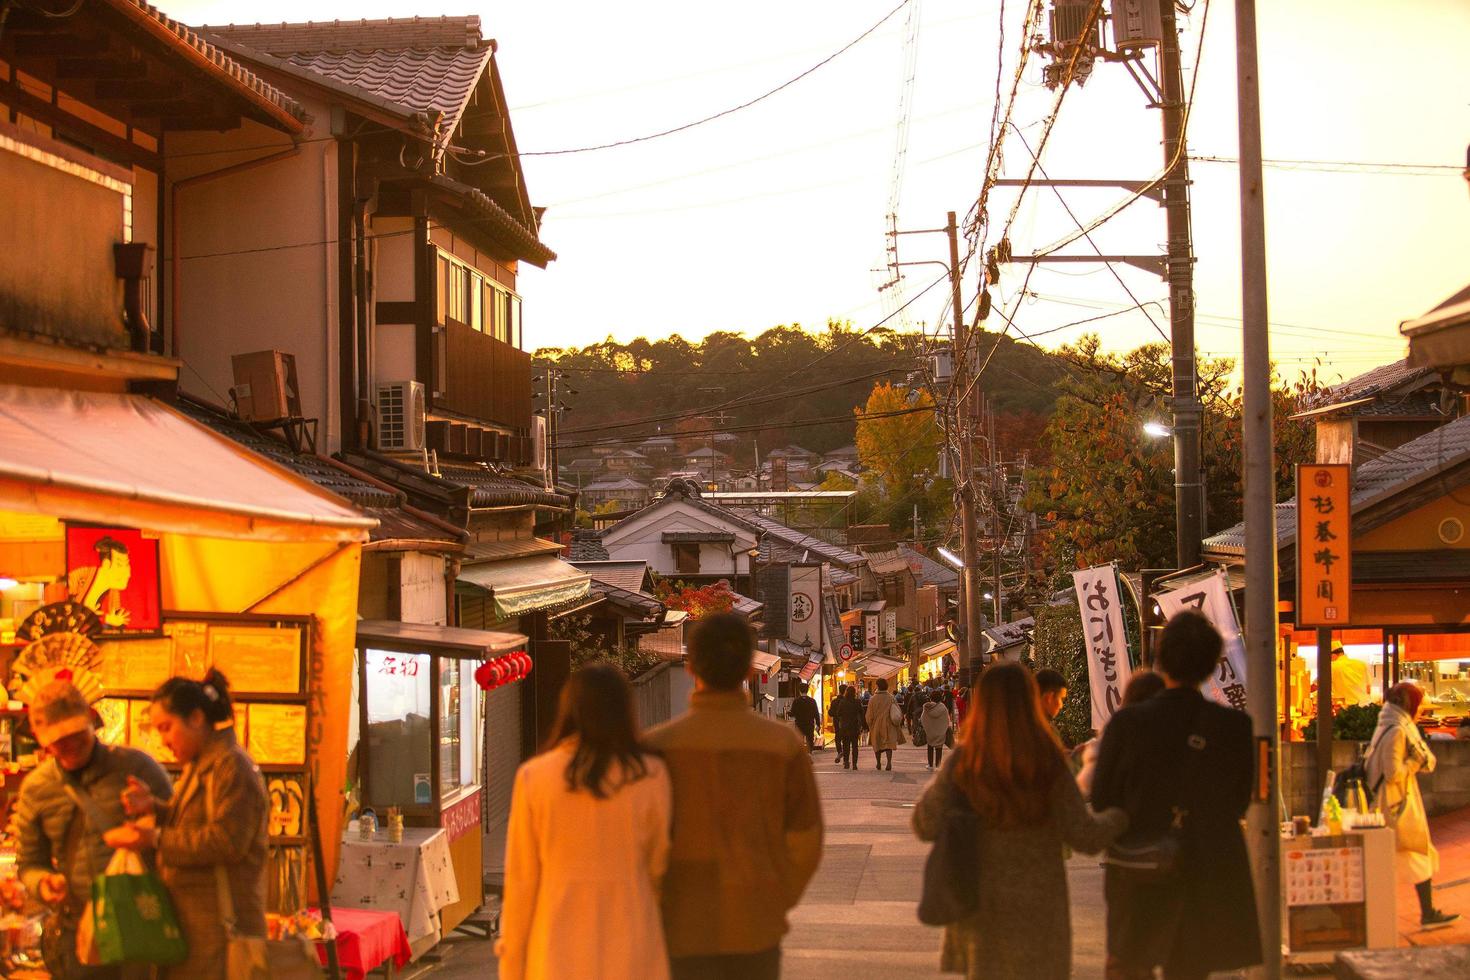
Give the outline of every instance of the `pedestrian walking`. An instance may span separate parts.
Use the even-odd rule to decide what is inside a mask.
[[[815,699],[810,696],[807,682],[799,681],[799,695],[793,699],[790,712],[797,729],[803,736],[809,753],[815,750],[815,734],[820,728],[820,709]]]
[[[932,770],[940,767],[944,749],[951,738],[952,728],[950,715],[944,704],[942,693],[937,691],[931,694],[929,703],[921,710],[920,728],[924,736],[928,759],[928,768]]]
[[[925,739],[920,730],[920,718],[924,708],[929,702],[930,690],[926,687],[919,687],[912,693],[906,706],[907,715],[906,719],[909,735],[915,745],[924,744]]]
[[[1032,672],[1018,664],[996,664],[985,671],[974,688],[965,737],[918,801],[911,823],[920,840],[935,840],[956,789],[979,816],[978,910],[967,919],[946,927],[941,969],[987,980],[1062,980],[1071,974],[1071,923],[1063,845],[1091,854],[1103,849],[1128,823],[1125,814],[1116,808],[1094,815],[1083,801],[1064,758],[1062,744],[1042,712]]]
[[[843,686],[838,698],[834,699],[830,711],[838,744],[838,754],[844,769],[858,769],[859,742],[865,725],[863,711],[854,689],[848,686]]]
[[[961,686],[955,690],[955,714],[957,731],[963,731],[968,706],[969,694],[969,688]]]
[[[866,713],[866,722],[869,734],[869,743],[875,757],[875,768],[883,769],[886,755],[886,768],[891,771],[893,750],[905,740],[903,730],[904,720],[902,711],[888,690],[888,682],[882,678],[877,681],[878,692],[873,696]]]
[[[516,774],[507,836],[505,889],[497,954],[500,980],[551,980],[574,977],[640,977],[665,980],[671,975],[658,898],[669,855],[672,791],[667,767],[643,742],[637,728],[632,689],[625,675],[612,665],[593,664],[574,673],[561,692],[558,716],[545,750],[521,766]]]
[[[649,743],[666,759],[673,785],[673,833],[669,865],[662,896],[662,915],[674,980],[775,980],[780,974],[780,943],[787,929],[786,913],[796,905],[820,862],[823,831],[821,807],[809,756],[792,729],[753,713],[740,687],[750,672],[755,643],[753,631],[744,618],[727,612],[699,620],[688,634],[688,667],[696,682],[687,713],[648,732]]]
[[[1415,723],[1424,697],[1423,690],[1411,682],[1401,682],[1388,689],[1365,763],[1369,789],[1373,789],[1378,806],[1395,832],[1397,864],[1400,875],[1414,884],[1420,907],[1422,928],[1441,928],[1457,920],[1458,914],[1444,912],[1434,907],[1432,878],[1439,871],[1439,856],[1430,838],[1427,816],[1418,782],[1419,772],[1434,772],[1437,760]]]
[[[1156,663],[1167,688],[1150,699],[1119,709],[1104,731],[1091,791],[1094,808],[1122,806],[1130,817],[1129,829],[1119,843],[1139,853],[1177,852],[1175,868],[1151,872],[1108,862],[1105,872],[1108,936],[1108,977],[1121,979],[1151,977],[1155,967],[1162,966],[1166,978],[1202,978],[1214,971],[1237,970],[1263,962],[1250,868],[1240,823],[1249,803],[1253,775],[1252,728],[1248,715],[1206,700],[1198,687],[1219,665],[1222,637],[1208,620],[1192,611],[1173,616],[1162,633]]]
[[[228,681],[218,670],[210,670],[203,682],[175,676],[154,692],[149,716],[155,731],[184,768],[170,800],[161,800],[144,782],[130,778],[122,796],[123,808],[134,819],[152,814],[158,819],[156,828],[128,822],[104,835],[109,846],[134,850],[156,848],[160,876],[171,897],[189,951],[185,962],[160,970],[165,980],[225,980],[227,961],[226,915],[219,898],[226,889],[233,908],[233,929],[239,937],[266,937],[265,923],[268,796],[258,768],[237,741]]]
[[[48,970],[56,980],[118,980],[132,974],[123,966],[82,966],[76,952],[77,925],[91,895],[92,880],[106,868],[112,853],[102,836],[125,821],[121,795],[131,777],[146,785],[154,796],[167,800],[172,789],[166,773],[151,756],[133,748],[107,745],[97,738],[90,705],[83,694],[68,680],[56,680],[42,687],[29,706],[30,727],[45,760],[22,781],[12,823],[17,835],[18,884],[52,910],[43,949]],[[151,850],[142,855],[151,864]]]

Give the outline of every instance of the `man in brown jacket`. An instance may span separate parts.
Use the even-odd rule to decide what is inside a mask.
[[[780,974],[780,944],[787,927],[786,912],[796,905],[820,862],[822,842],[821,807],[808,753],[794,729],[756,715],[740,688],[750,673],[755,636],[745,619],[734,614],[720,614],[697,622],[688,640],[688,666],[696,681],[688,713],[649,732],[649,741],[665,757],[673,782],[673,834],[670,861],[662,892],[663,918],[674,980],[775,980]]]

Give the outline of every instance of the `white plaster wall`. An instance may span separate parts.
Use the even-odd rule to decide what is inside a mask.
[[[614,560],[642,560],[648,562],[650,568],[663,576],[678,575],[673,546],[662,541],[663,532],[670,531],[735,532],[735,544],[702,544],[700,552],[700,575],[743,575],[749,572],[748,551],[756,546],[755,536],[741,527],[726,523],[711,515],[682,501],[671,501],[658,508],[625,520],[608,531],[603,538],[604,545]],[[730,552],[732,546],[735,553],[733,561]]]
[[[442,557],[411,552],[402,554],[400,565],[400,620],[406,622],[446,625],[445,561]]]

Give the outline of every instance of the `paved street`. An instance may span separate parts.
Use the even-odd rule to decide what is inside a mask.
[[[841,977],[905,980],[944,976],[938,971],[940,931],[919,924],[915,914],[927,846],[915,840],[909,828],[912,806],[930,777],[923,751],[907,745],[895,752],[893,772],[875,772],[871,753],[864,749],[863,769],[843,771],[830,748],[816,755],[816,767],[828,827],[823,864],[800,906],[792,913],[792,929],[786,940],[783,976],[795,980]],[[1073,903],[1075,977],[1102,977],[1103,913],[1100,872],[1094,859],[1076,856],[1068,867]]]

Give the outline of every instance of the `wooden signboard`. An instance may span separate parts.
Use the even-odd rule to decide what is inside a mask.
[[[1343,627],[1351,624],[1351,466],[1344,464],[1304,464],[1297,467],[1296,579],[1297,583],[1296,626],[1301,627]]]

